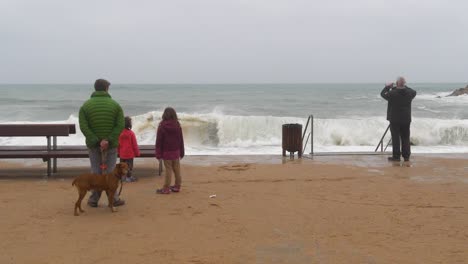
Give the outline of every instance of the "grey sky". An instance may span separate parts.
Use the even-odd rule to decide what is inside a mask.
[[[395,79],[399,75],[405,75],[409,82],[468,82],[468,1],[464,0],[232,0],[152,0],[145,1],[91,0],[70,1],[58,0],[0,0],[0,83],[88,83],[99,77],[107,78],[114,83],[213,83],[290,82],[383,82]]]

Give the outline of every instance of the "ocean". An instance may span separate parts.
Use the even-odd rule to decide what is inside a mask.
[[[314,115],[314,152],[373,151],[389,123],[385,119],[387,102],[379,96],[384,84],[341,84],[112,84],[109,92],[114,99],[121,104],[125,114],[133,117],[133,129],[137,136],[138,144],[154,144],[157,125],[163,110],[167,106],[173,106],[177,111],[183,128],[187,155],[232,155],[255,154],[281,154],[281,133],[282,123],[305,123],[309,115]],[[408,84],[419,93],[413,102],[413,120],[411,132],[412,153],[468,153],[468,96],[445,97],[456,88],[466,87],[463,83]],[[93,91],[93,84],[31,84],[17,85],[1,84],[0,89],[2,95],[0,99],[0,123],[74,123],[78,126],[78,114],[80,106],[87,100]],[[38,145],[46,143],[44,138],[21,138],[0,138],[0,145]],[[84,138],[78,128],[77,134],[57,139],[59,144],[78,145],[84,144]]]

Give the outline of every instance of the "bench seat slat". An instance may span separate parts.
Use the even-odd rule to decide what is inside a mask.
[[[48,153],[47,151],[0,151],[0,159],[17,159],[36,158],[43,158],[47,157]]]
[[[0,146],[0,151],[38,151],[47,150],[47,146]],[[87,147],[82,145],[63,145],[57,147],[57,150],[87,150]],[[154,151],[155,147],[154,145],[143,145],[139,146],[140,151],[145,151],[150,150]]]
[[[28,137],[51,136],[68,136],[76,133],[76,129],[75,124],[0,124],[0,137]]]
[[[89,156],[88,151],[86,150],[75,150],[71,151],[67,150],[66,151],[62,150],[53,150],[48,152],[47,157],[52,158],[88,158]],[[147,158],[154,157],[155,155],[154,150],[141,150],[140,152],[140,156],[135,158]]]

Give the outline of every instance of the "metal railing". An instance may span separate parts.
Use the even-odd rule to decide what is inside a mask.
[[[309,138],[311,141],[311,150],[310,155],[313,155],[314,153],[314,139],[313,141],[314,133],[314,119],[313,115],[309,115],[302,137],[302,142],[304,142],[305,135],[306,135],[309,124],[310,122],[310,131],[307,136],[305,143],[303,144],[303,148],[302,153],[304,153],[306,149]]]
[[[390,128],[390,125],[388,125],[388,126],[379,142],[374,152],[378,152],[379,147],[381,152],[385,152],[386,151],[388,147],[391,142],[391,139],[390,139],[384,149],[384,143],[383,141]]]
[[[309,139],[311,140],[310,146],[311,150],[310,155],[314,155],[314,117],[313,115],[309,115],[303,132],[302,139],[303,145],[303,149],[302,153],[305,153]],[[385,152],[390,144],[391,142],[391,137],[384,148],[384,140],[390,128],[389,124],[382,136],[374,152],[376,152],[380,149],[381,152]],[[308,128],[310,123],[310,131],[308,134],[307,132]],[[306,136],[307,133],[307,137]]]

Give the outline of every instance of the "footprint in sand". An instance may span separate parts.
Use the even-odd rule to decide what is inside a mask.
[[[234,165],[230,165],[220,166],[219,169],[230,171],[245,171],[250,169],[251,168],[251,164],[232,164]]]

